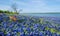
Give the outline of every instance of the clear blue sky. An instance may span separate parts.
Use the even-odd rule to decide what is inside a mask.
[[[5,10],[12,10],[11,7],[12,4],[15,3],[17,4],[18,8],[18,9],[22,9],[24,10],[20,12],[23,13],[39,13],[52,12],[60,12],[60,0],[0,0],[0,9]]]

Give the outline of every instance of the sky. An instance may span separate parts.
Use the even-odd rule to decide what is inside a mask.
[[[12,6],[15,2],[16,4],[17,9],[18,7],[18,10],[21,9],[23,10],[19,13],[41,13],[54,12],[60,12],[60,0],[0,0],[0,10],[8,10],[12,11],[11,5]]]

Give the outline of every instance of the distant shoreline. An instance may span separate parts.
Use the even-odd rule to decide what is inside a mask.
[[[22,14],[60,14],[60,13],[19,13]]]

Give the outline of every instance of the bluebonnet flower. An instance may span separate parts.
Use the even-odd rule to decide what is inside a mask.
[[[4,36],[4,33],[2,32],[0,32],[0,36]]]

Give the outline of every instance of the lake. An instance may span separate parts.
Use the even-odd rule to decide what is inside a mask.
[[[36,16],[41,17],[39,16],[46,17],[60,17],[60,13],[21,13],[21,15],[32,16]]]

